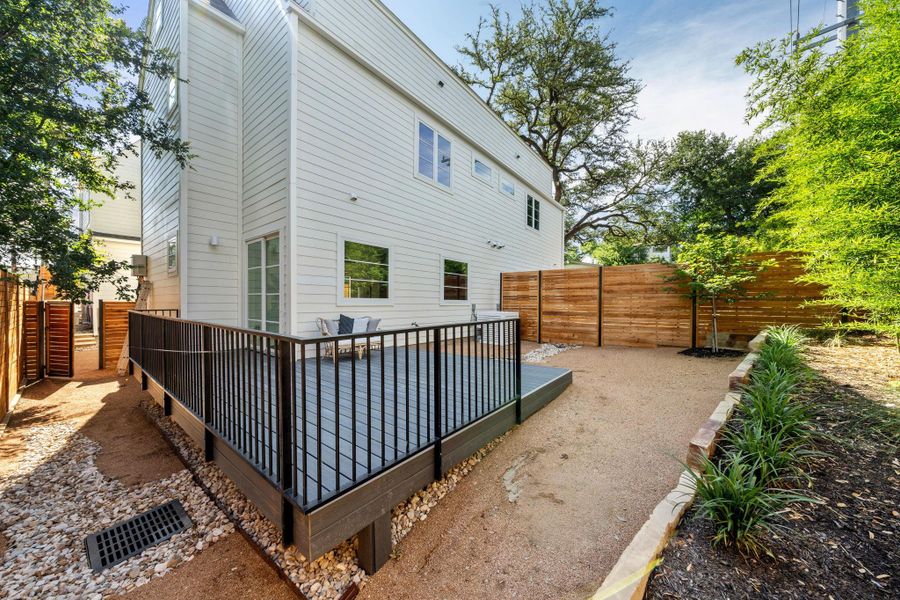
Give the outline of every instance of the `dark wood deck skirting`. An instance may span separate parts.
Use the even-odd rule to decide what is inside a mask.
[[[364,530],[390,513],[394,506],[434,481],[437,454],[434,445],[430,446],[306,514],[294,504],[283,501],[283,495],[273,483],[219,437],[213,437],[212,459],[264,516],[276,524],[284,522],[285,515],[293,519],[294,543],[304,556],[314,559],[328,552],[343,541]],[[442,440],[440,471],[445,472],[515,425],[515,403],[509,403]],[[522,420],[527,419],[565,390],[572,380],[571,370],[554,369],[553,378],[537,387],[523,385]],[[173,401],[171,418],[202,451],[204,444],[205,425],[178,401]],[[159,405],[163,406],[164,392],[158,382],[134,365],[137,378],[146,376],[149,383],[148,391]],[[386,559],[380,552],[379,557],[371,562],[360,556],[361,563],[377,570]],[[390,527],[375,528],[381,536],[390,536]],[[291,515],[282,514],[286,510],[292,511]]]

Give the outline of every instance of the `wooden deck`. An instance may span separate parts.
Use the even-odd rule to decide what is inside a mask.
[[[432,444],[435,440],[433,352],[395,347],[373,352],[370,357],[359,359],[342,358],[337,365],[330,359],[320,360],[318,373],[314,357],[295,363],[296,404],[295,455],[297,468],[294,479],[298,483],[295,498],[299,505],[318,505]],[[510,361],[482,357],[465,361],[462,354],[445,354],[441,389],[442,435],[447,435],[474,422],[515,399],[514,371]],[[218,412],[226,417],[212,425],[232,441],[235,449],[273,482],[277,482],[276,415],[274,375],[266,382],[255,372],[249,378],[237,377],[247,389],[238,403],[217,393],[212,401],[225,409]],[[522,364],[522,397],[526,398],[569,372],[564,369]],[[259,361],[232,355],[225,364],[254,364]],[[235,439],[230,432],[244,432]]]

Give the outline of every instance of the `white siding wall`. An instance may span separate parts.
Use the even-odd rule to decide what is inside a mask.
[[[237,325],[239,318],[241,240],[239,230],[240,214],[240,172],[241,34],[205,12],[209,10],[191,4],[189,12],[188,88],[187,105],[191,152],[197,156],[191,161],[192,168],[184,174],[187,191],[187,222],[182,235],[184,255],[189,263],[189,280],[186,287],[185,318]],[[218,236],[219,246],[209,245],[212,236]]]
[[[130,262],[132,254],[140,254],[140,241],[135,241],[105,238],[96,238],[97,242],[104,250],[109,259]],[[97,291],[91,293],[93,316],[93,335],[99,335],[99,301],[116,301],[120,300],[114,285],[110,283],[103,283]],[[137,278],[129,277],[129,284],[133,290],[137,284]],[[129,270],[122,273],[128,274]]]
[[[245,237],[273,231],[286,225],[288,186],[288,139],[290,63],[288,18],[280,1],[246,0],[226,0],[246,30],[243,47],[243,230]]]
[[[441,256],[470,263],[469,303],[475,303],[483,310],[494,309],[499,300],[499,272],[562,266],[562,211],[543,200],[540,232],[526,227],[524,178],[541,197],[549,194],[550,170],[521,146],[516,137],[477,105],[477,101],[448,84],[444,92],[454,94],[453,100],[441,99],[437,88],[422,91],[423,103],[455,122],[455,127],[504,156],[518,152],[522,157],[515,199],[498,192],[496,155],[483,156],[496,168],[491,187],[474,178],[471,170],[472,146],[445,129],[452,141],[453,187],[450,193],[414,176],[416,115],[432,121],[423,107],[415,105],[303,23],[300,29],[298,54],[297,225],[297,309],[294,334],[313,334],[316,316],[336,317],[338,313],[384,317],[382,328],[465,320],[471,311],[469,305],[441,303]],[[401,29],[367,0],[335,2],[316,1],[316,18],[323,18],[378,61],[377,65],[412,87],[430,85],[440,74],[420,48],[409,46]],[[392,297],[389,305],[343,305],[339,300],[339,242],[341,236],[391,247]],[[488,247],[488,239],[507,245],[501,251]],[[381,44],[376,50],[368,47],[369,42]],[[351,193],[359,196],[358,202],[350,202]]]
[[[171,155],[164,155],[158,159],[145,145],[141,150],[142,164],[142,195],[143,253],[149,256],[149,280],[153,283],[149,306],[165,308],[180,306],[179,279],[177,274],[167,274],[166,255],[167,241],[177,233],[179,228],[179,197],[182,170]],[[179,49],[179,0],[155,0],[164,3],[162,32],[152,32],[153,38],[158,47],[167,48],[177,53]],[[180,121],[180,106],[169,116],[167,104],[167,82],[148,75],[144,82],[144,89],[148,91],[156,109],[156,115],[178,125]],[[154,14],[151,6],[150,15]]]
[[[140,198],[140,157],[133,154],[129,154],[121,159],[116,171],[116,175],[120,181],[128,182],[134,185],[135,189],[129,191],[131,198],[126,197],[125,191],[121,191],[113,198],[103,196],[101,205],[92,209],[90,213],[88,227],[98,235],[107,234],[139,238],[141,233]]]
[[[367,61],[373,64],[402,88],[410,92],[433,113],[465,133],[476,133],[486,152],[521,176],[542,195],[550,195],[552,188],[552,176],[543,159],[529,149],[489,108],[398,19],[378,0],[314,0],[312,4],[314,20]],[[439,80],[445,83],[443,88],[438,85]]]

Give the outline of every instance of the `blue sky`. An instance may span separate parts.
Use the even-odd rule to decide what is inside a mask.
[[[642,81],[645,87],[639,98],[640,120],[632,125],[632,135],[648,138],[669,137],[684,129],[709,129],[739,136],[749,135],[752,128],[744,123],[744,92],[750,80],[733,63],[734,57],[745,47],[757,41],[782,36],[789,30],[789,0],[609,0],[616,13],[604,23],[618,47],[618,55],[631,63],[632,75]],[[457,62],[456,45],[462,42],[465,33],[475,30],[479,17],[488,13],[488,0],[383,0],[387,5],[442,58],[451,65]],[[835,0],[800,0],[801,27],[808,28],[823,22],[834,23]],[[139,24],[146,13],[147,0],[125,0],[126,20],[133,25]],[[515,14],[521,0],[495,0],[497,4]]]

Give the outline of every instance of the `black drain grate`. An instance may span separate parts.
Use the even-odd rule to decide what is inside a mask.
[[[190,527],[192,523],[180,502],[176,500],[157,507],[86,538],[85,544],[89,562],[95,572],[101,571],[140,553],[147,548],[157,544]]]

